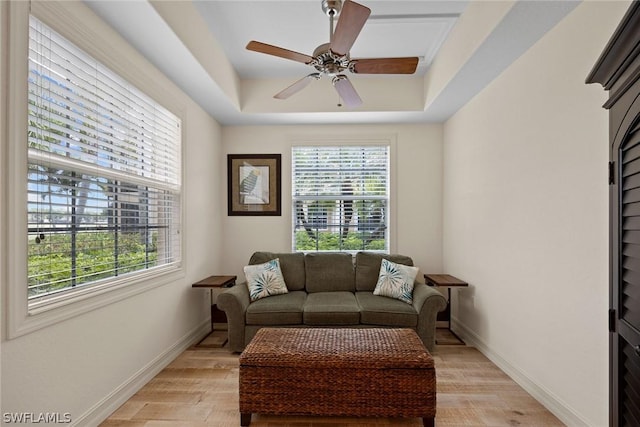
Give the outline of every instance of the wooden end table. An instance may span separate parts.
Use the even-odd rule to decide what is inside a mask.
[[[427,285],[437,287],[447,287],[447,293],[448,329],[460,342],[464,343],[457,334],[451,330],[451,287],[469,287],[468,283],[461,280],[451,275],[445,274],[423,274]]]
[[[234,286],[237,278],[237,275],[213,275],[192,284],[192,288],[204,288],[209,289],[211,301],[211,332],[196,344],[196,346],[200,345],[209,335],[214,332],[214,322],[217,321],[221,323],[226,323],[227,321],[225,312],[219,309],[215,303],[213,303],[213,288],[226,288]],[[226,344],[227,340],[225,340],[223,346]]]

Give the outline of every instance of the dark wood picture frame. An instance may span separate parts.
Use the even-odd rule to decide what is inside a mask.
[[[227,154],[228,188],[228,216],[281,216],[281,154]]]

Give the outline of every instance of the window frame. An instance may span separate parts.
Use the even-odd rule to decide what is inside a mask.
[[[397,252],[396,232],[397,228],[396,201],[396,167],[397,135],[381,133],[372,135],[362,134],[345,135],[297,136],[290,138],[289,153],[291,157],[289,174],[290,184],[290,200],[289,209],[291,209],[290,225],[291,245],[291,250],[297,252],[317,252],[315,251],[302,251],[295,248],[295,230],[297,221],[293,189],[293,180],[294,166],[293,149],[297,146],[379,146],[384,145],[388,147],[389,156],[388,187],[389,188],[387,213],[387,235],[388,251],[379,251],[383,253],[393,253]],[[356,253],[361,251],[344,249],[340,252]]]
[[[179,194],[181,260],[175,264],[144,271],[131,276],[117,277],[106,281],[104,285],[82,287],[57,299],[53,298],[43,303],[29,307],[27,287],[27,190],[27,170],[28,166],[26,125],[28,121],[28,76],[29,15],[34,16],[119,75],[181,119],[181,172],[180,182],[184,182],[185,121],[184,116],[184,106],[177,104],[175,93],[167,89],[166,78],[156,71],[148,72],[147,67],[151,67],[138,52],[129,57],[110,53],[117,50],[106,39],[117,34],[84,5],[37,2],[30,3],[10,2],[8,6],[9,35],[8,64],[8,97],[3,101],[7,112],[7,140],[13,142],[7,146],[6,200],[12,208],[7,210],[7,245],[13,249],[7,252],[7,334],[8,338],[14,338],[95,309],[173,282],[185,276],[186,247],[183,233],[185,192],[183,186]]]

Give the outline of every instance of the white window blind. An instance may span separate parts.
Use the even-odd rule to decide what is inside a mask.
[[[305,146],[292,147],[292,178],[293,246],[296,251],[353,251],[364,250],[389,252],[388,222],[389,196],[389,145],[339,146]]]
[[[180,219],[181,189],[181,122],[177,117],[34,17],[30,17],[28,96],[29,119],[28,130],[28,297],[31,305],[93,286],[106,286],[118,279],[160,268],[176,267],[181,259]]]

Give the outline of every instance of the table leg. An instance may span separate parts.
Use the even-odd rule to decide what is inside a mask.
[[[214,320],[215,316],[216,318],[216,311],[220,312],[217,308],[216,304],[213,304],[213,289],[209,289],[210,295],[210,301],[209,301],[211,305],[210,309],[211,321],[211,329],[209,333],[196,344],[196,347],[200,346],[202,342],[206,340],[215,331]],[[223,342],[221,346],[222,348],[226,345],[228,341],[228,336]]]
[[[241,426],[249,426],[251,419],[252,414],[250,413],[241,413]]]
[[[210,332],[201,339],[196,345],[196,347],[200,346],[200,344],[208,338],[214,331],[213,315],[211,318],[211,328]],[[211,303],[212,297],[212,289],[208,289],[210,294],[209,302]]]
[[[451,319],[452,315],[451,304],[451,287],[447,287],[448,293],[448,300],[447,302],[449,309],[448,328],[451,334],[459,341],[463,344],[465,344],[463,340],[451,329]]]
[[[452,315],[451,306],[451,287],[448,287],[447,290],[448,295],[447,298],[447,304],[449,309],[448,324],[448,328],[451,332],[451,313]]]

